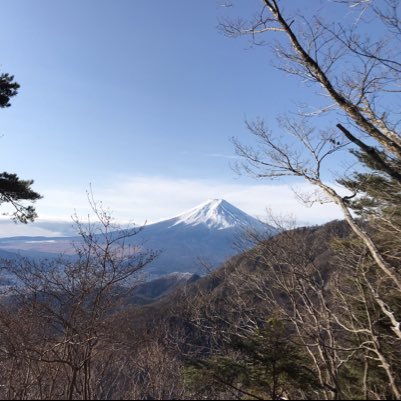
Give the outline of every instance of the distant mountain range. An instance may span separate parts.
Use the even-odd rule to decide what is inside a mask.
[[[212,199],[178,216],[149,225],[133,237],[133,241],[148,249],[161,251],[160,255],[149,267],[149,272],[154,276],[160,276],[177,272],[187,272],[201,274],[205,273],[205,267],[213,269],[230,257],[245,250],[252,245],[248,242],[243,240],[248,230],[269,236],[277,233],[274,229],[242,211],[226,201],[218,199]],[[70,243],[77,237],[12,237],[0,239],[0,253],[3,251],[21,254],[25,256],[41,257],[62,253],[71,254],[73,249]]]

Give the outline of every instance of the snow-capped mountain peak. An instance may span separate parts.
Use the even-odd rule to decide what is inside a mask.
[[[195,226],[202,225],[206,226],[211,229],[215,229],[220,230],[235,227],[240,227],[247,228],[258,226],[263,223],[240,210],[226,201],[221,199],[212,199],[172,219],[172,226],[183,225]]]

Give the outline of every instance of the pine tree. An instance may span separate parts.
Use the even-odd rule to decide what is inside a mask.
[[[0,74],[0,108],[11,107],[10,98],[16,95],[20,86],[17,82],[14,81],[14,76],[10,75],[6,73],[2,73],[4,74]]]
[[[33,204],[27,205],[23,201],[28,201],[31,203],[41,198],[40,194],[34,191],[31,187],[34,181],[32,180],[21,180],[16,174],[4,172],[0,174],[0,204],[6,203],[12,206],[14,210],[12,214],[13,220],[25,223],[29,221],[33,221],[37,216],[35,209],[32,205]],[[11,106],[10,99],[17,95],[20,85],[14,81],[14,76],[3,72],[0,76],[0,108],[6,108]]]
[[[246,334],[234,334],[221,350],[204,359],[192,361],[192,365],[186,370],[189,387],[199,396],[215,397],[217,393],[221,396],[234,396],[239,399],[267,399],[278,400],[290,397],[296,399],[313,397],[313,389],[318,389],[319,385],[312,369],[306,367],[307,360],[301,349],[295,345],[284,324],[273,317],[262,327]]]

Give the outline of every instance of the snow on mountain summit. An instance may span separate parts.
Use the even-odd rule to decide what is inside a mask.
[[[215,229],[220,230],[235,227],[248,228],[260,226],[262,223],[258,220],[240,210],[226,201],[221,199],[212,199],[172,219],[172,225],[170,226],[182,225],[182,224],[191,226],[204,225],[211,229]]]

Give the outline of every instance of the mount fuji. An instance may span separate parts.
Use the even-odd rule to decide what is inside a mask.
[[[259,220],[247,214],[226,201],[219,199],[212,199],[176,217],[153,224],[152,226],[167,225],[171,228],[178,226],[185,227],[206,227],[212,230],[222,230],[232,228],[255,229],[262,230],[266,229],[266,225]]]
[[[213,199],[175,217],[148,226],[139,234],[140,238],[145,240],[146,247],[161,250],[161,254],[152,264],[151,269],[155,274],[160,275],[176,272],[189,272],[201,274],[205,272],[203,268],[208,267],[212,268],[216,267],[230,257],[243,251],[250,246],[249,242],[243,240],[247,232],[251,231],[268,236],[275,233],[274,229],[242,211],[226,201],[218,199]]]
[[[226,201],[219,199],[213,199],[175,217],[145,226],[132,240],[147,249],[160,250],[160,255],[149,267],[148,272],[154,277],[170,274],[174,272],[187,272],[201,274],[205,273],[205,266],[212,269],[216,267],[230,257],[245,250],[252,245],[248,242],[243,240],[247,232],[251,231],[268,236],[276,233],[274,228],[247,214]],[[24,255],[34,254],[36,258],[41,252],[47,255],[68,251],[69,244],[77,238],[57,237],[17,237],[0,239],[0,251],[19,251]],[[242,243],[241,248],[238,243]]]

